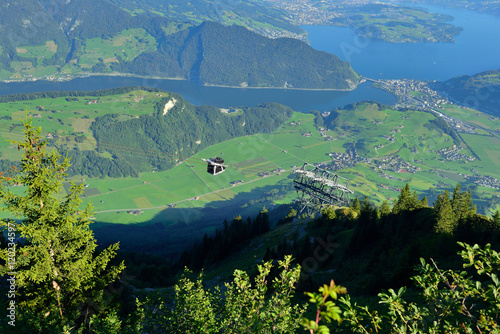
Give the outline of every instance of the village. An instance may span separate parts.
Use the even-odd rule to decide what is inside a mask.
[[[467,123],[445,114],[442,112],[444,105],[453,105],[455,103],[436,91],[430,88],[427,82],[411,79],[397,79],[391,80],[387,79],[375,80],[366,78],[366,80],[375,82],[374,86],[389,92],[397,97],[398,101],[393,107],[397,109],[411,109],[427,111],[432,113],[437,117],[443,120],[457,132],[475,134],[477,129],[481,129],[488,132],[492,131],[475,124],[471,123]]]
[[[476,158],[472,156],[468,155],[464,155],[458,152],[463,151],[463,147],[460,147],[456,145],[451,146],[453,147],[448,147],[443,149],[437,150],[436,153],[441,157],[448,161],[461,161],[465,160],[465,164],[468,161],[472,161],[476,160]]]

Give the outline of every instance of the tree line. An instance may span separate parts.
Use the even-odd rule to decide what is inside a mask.
[[[85,161],[76,160],[80,157],[87,158],[92,155],[92,160],[100,164],[108,164],[110,169],[116,165],[122,175],[136,175],[141,172],[155,170],[166,170],[209,146],[235,137],[260,133],[269,133],[276,129],[292,115],[293,111],[288,107],[274,103],[266,103],[255,107],[243,108],[242,112],[233,115],[222,113],[219,108],[208,106],[195,106],[184,100],[177,94],[170,94],[170,96],[157,103],[155,115],[144,115],[121,122],[116,114],[110,114],[97,118],[91,127],[97,142],[97,152],[107,151],[113,155],[113,165],[92,153],[75,154],[75,165],[84,168]],[[178,102],[163,116],[164,106],[174,99]],[[101,170],[110,170],[104,165]]]

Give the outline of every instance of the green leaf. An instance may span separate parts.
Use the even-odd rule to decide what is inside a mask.
[[[499,284],[499,280],[496,274],[492,273],[491,276],[492,279],[495,285],[498,286]]]

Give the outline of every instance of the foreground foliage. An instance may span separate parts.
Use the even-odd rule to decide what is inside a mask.
[[[431,259],[429,263],[423,259],[417,268],[418,274],[412,278],[419,292],[405,295],[406,287],[384,291],[378,294],[380,307],[374,308],[359,304],[348,295],[338,298],[342,294],[347,294],[346,288],[335,284],[332,279],[329,285],[323,285],[317,293],[305,293],[315,307],[313,320],[303,316],[307,305],[300,301],[296,304],[291,302],[300,271],[300,266],[290,269],[291,257],[286,256],[284,261],[279,261],[279,266],[282,270],[281,274],[273,280],[271,294],[268,289],[266,279],[271,271],[272,263],[268,262],[258,266],[259,273],[253,287],[246,272],[236,270],[233,281],[224,285],[224,289],[214,288],[210,290],[204,287],[202,274],[195,280],[188,278],[188,270],[175,287],[175,296],[173,300],[148,300],[141,305],[143,316],[142,324],[147,332],[176,333],[288,333],[301,332],[299,325],[311,333],[345,332],[350,333],[498,333],[500,312],[500,285],[498,275],[500,271],[500,254],[492,249],[489,244],[483,247],[459,243],[463,250],[459,252],[463,260],[464,271],[443,270]],[[330,324],[333,320],[341,325]]]
[[[433,260],[429,263],[422,259],[417,269],[419,274],[412,278],[420,292],[417,298],[413,299],[402,297],[407,289],[403,287],[397,291],[390,289],[379,294],[379,303],[386,307],[378,311],[371,310],[354,302],[348,296],[339,299],[345,309],[344,318],[351,332],[362,333],[498,333],[500,329],[499,323],[500,319],[500,287],[498,275],[500,271],[500,254],[492,249],[489,244],[484,247],[459,243],[463,248],[460,254],[464,262],[462,267],[474,269],[475,272],[447,270],[440,269]]]
[[[269,286],[267,281],[272,269],[272,261],[258,265],[258,272],[253,285],[249,276],[245,271],[235,270],[233,281],[212,289],[204,288],[202,273],[195,280],[189,278],[190,273],[187,269],[175,288],[175,300],[170,303],[164,298],[158,300],[147,300],[141,307],[145,309],[144,328],[147,332],[166,333],[292,333],[300,327],[299,322],[305,308],[299,304],[294,305],[291,301],[300,275],[300,266],[291,267],[292,256],[287,256],[283,261],[279,261],[280,274],[275,278]]]
[[[110,266],[110,261],[116,254],[119,244],[114,244],[100,252],[96,250],[97,245],[93,233],[89,227],[92,215],[92,209],[90,205],[80,209],[83,186],[72,184],[66,195],[62,195],[62,182],[70,165],[68,157],[62,159],[57,151],[47,152],[45,148],[46,143],[40,136],[41,129],[34,129],[29,121],[25,121],[25,137],[23,141],[12,141],[24,154],[19,168],[14,168],[9,175],[0,175],[0,203],[3,210],[11,214],[10,218],[0,220],[0,229],[8,231],[7,249],[3,248],[0,253],[0,257],[4,263],[0,268],[0,274],[8,278],[15,277],[15,296],[9,296],[10,302],[14,301],[16,306],[15,328],[11,323],[8,331],[17,330],[24,333],[31,332],[59,332],[71,328],[88,328],[91,318],[107,312],[112,304],[105,292],[105,288],[116,279],[124,267],[123,263],[116,266]],[[20,187],[24,192],[17,191]]]

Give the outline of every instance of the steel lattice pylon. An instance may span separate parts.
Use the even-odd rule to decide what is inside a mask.
[[[308,215],[311,216],[313,212],[318,212],[322,207],[338,205],[349,205],[350,201],[350,194],[353,194],[353,191],[349,189],[349,180],[313,165],[305,163],[302,167],[294,169],[295,177],[293,182],[299,198],[303,205],[300,212],[307,208]]]

